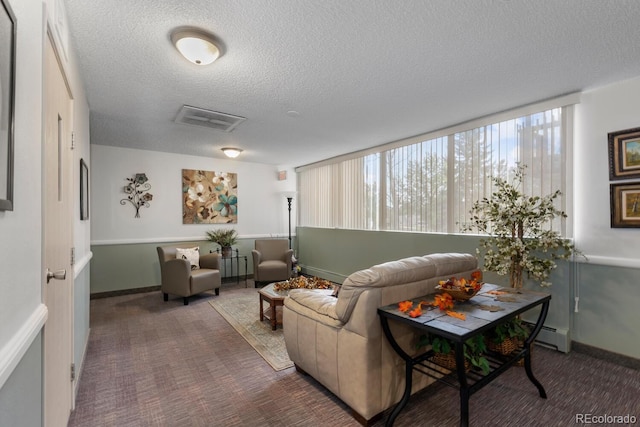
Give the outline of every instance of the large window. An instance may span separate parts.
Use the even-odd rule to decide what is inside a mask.
[[[394,143],[377,151],[352,155],[328,164],[312,165],[298,169],[300,226],[455,233],[467,219],[470,208],[475,201],[492,193],[492,177],[499,176],[508,179],[517,163],[526,165],[526,193],[533,195],[546,195],[558,189],[563,192],[560,209],[567,210],[568,190],[565,177],[569,174],[567,156],[571,143],[572,106],[567,105],[509,117],[502,113],[495,121],[476,122],[468,128],[460,126],[445,132],[413,138],[405,144]],[[567,236],[560,220],[553,228]]]

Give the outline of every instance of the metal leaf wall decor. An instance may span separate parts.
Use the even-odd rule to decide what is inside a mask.
[[[136,173],[133,178],[126,178],[128,184],[124,187],[124,191],[128,196],[120,201],[120,205],[126,205],[128,202],[132,204],[135,209],[135,218],[140,218],[139,209],[143,206],[148,208],[150,206],[149,202],[153,199],[153,195],[147,191],[150,191],[151,186],[145,173]]]

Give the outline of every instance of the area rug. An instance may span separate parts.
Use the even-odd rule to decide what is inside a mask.
[[[289,358],[285,347],[283,331],[280,326],[276,331],[272,331],[270,323],[266,320],[262,322],[259,319],[259,295],[257,289],[248,288],[234,289],[220,293],[220,296],[208,302],[272,367],[276,372],[292,367],[293,363]],[[265,308],[269,306],[264,302]]]

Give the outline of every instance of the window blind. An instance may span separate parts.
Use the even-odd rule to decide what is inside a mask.
[[[466,129],[457,128],[454,133],[412,138],[404,145],[391,144],[376,152],[368,151],[359,156],[352,156],[298,170],[300,226],[456,233],[467,220],[469,211],[476,200],[489,196],[493,190],[492,177],[510,178],[518,162],[527,165],[524,191],[532,196],[549,194],[558,189],[563,192],[558,208],[567,211],[569,197],[566,178],[570,171],[566,154],[572,142],[568,124],[572,123],[573,106],[562,106],[509,118],[504,112],[497,116],[501,120]],[[566,236],[564,225],[559,219],[552,227]]]

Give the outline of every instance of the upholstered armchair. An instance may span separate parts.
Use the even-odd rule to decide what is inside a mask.
[[[184,298],[184,305],[188,305],[190,296],[213,289],[218,296],[221,285],[220,262],[220,254],[216,253],[204,254],[199,254],[199,248],[190,243],[189,245],[158,246],[157,250],[159,258],[161,275],[161,289],[163,293],[164,301],[168,301],[168,294],[180,296]]]
[[[252,252],[255,287],[258,287],[262,283],[288,280],[291,276],[293,250],[288,247],[289,241],[285,239],[266,239],[264,240],[255,240],[255,248]]]

